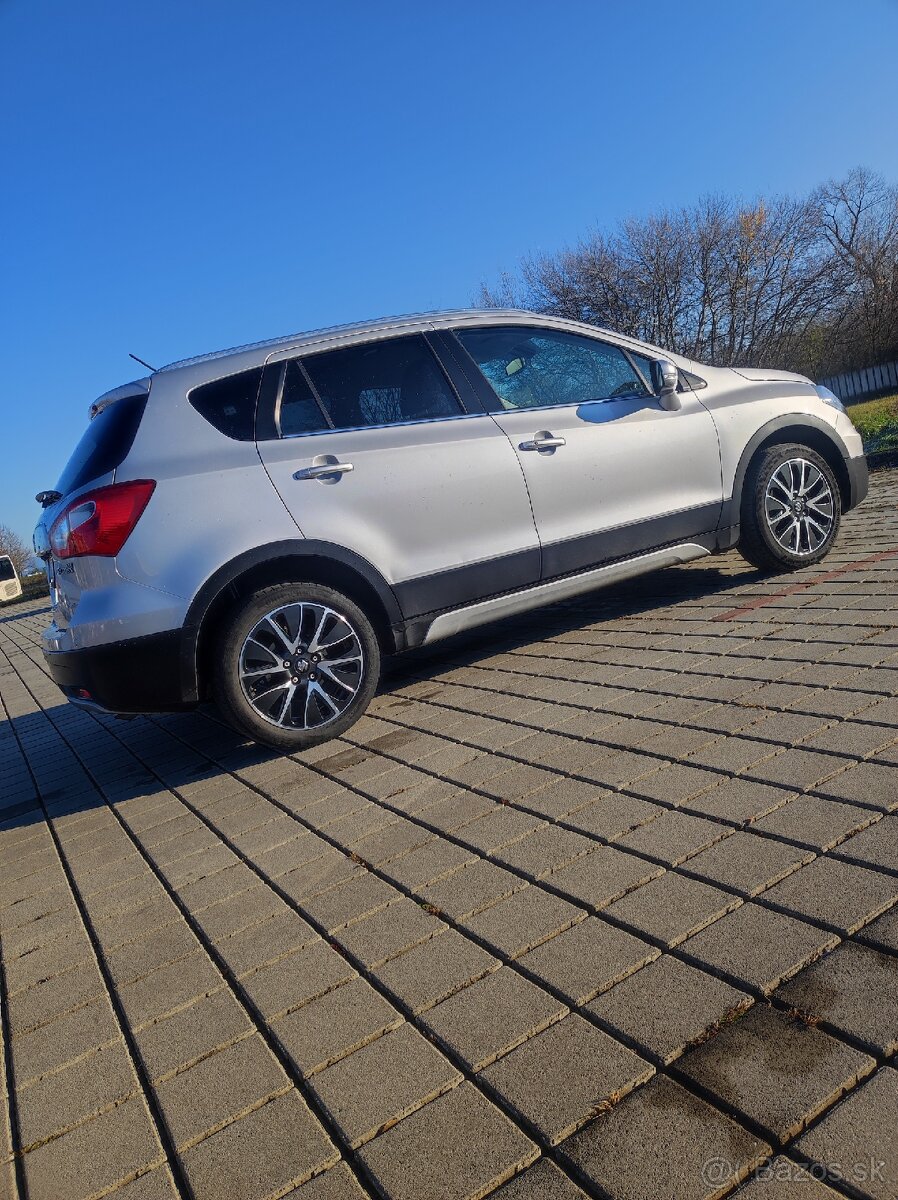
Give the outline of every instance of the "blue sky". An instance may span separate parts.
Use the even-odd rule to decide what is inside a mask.
[[[269,0],[159,0],[141,4],[92,0],[0,0],[0,193],[2,285],[0,292],[0,520],[28,538],[37,514],[33,493],[55,483],[96,395],[139,374],[128,350],[157,365],[194,353],[366,316],[470,304],[481,279],[491,280],[529,251],[551,250],[629,215],[692,202],[705,193],[799,192],[861,164],[898,181],[898,103],[894,80],[898,0],[678,0],[458,0],[454,4],[352,0],[322,4]]]

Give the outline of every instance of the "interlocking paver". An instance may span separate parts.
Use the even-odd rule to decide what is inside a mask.
[[[117,1040],[57,1071],[21,1088],[18,1098],[18,1111],[22,1143],[26,1146],[34,1145],[121,1101],[135,1091],[137,1082],[129,1057],[122,1042]]]
[[[768,992],[838,942],[838,935],[824,932],[802,921],[749,903],[741,906],[689,940],[684,947],[689,955],[725,974]]]
[[[476,913],[515,891],[527,886],[526,882],[510,872],[483,859],[478,859],[460,870],[420,889],[420,894],[441,913],[457,919]]]
[[[645,1082],[654,1074],[654,1066],[576,1014],[571,1014],[485,1069],[484,1078],[549,1144],[555,1144],[572,1133],[594,1115],[597,1109]]]
[[[689,870],[713,883],[717,882],[746,895],[756,895],[799,868],[813,857],[814,852],[809,849],[793,846],[772,838],[765,838],[748,831],[738,831],[689,860]]]
[[[339,935],[340,944],[351,954],[369,967],[375,967],[416,944],[434,936],[447,928],[445,923],[426,912],[422,906],[407,898],[403,898],[341,929]]]
[[[727,1182],[743,1177],[768,1156],[769,1146],[671,1079],[658,1077],[629,1095],[559,1147],[561,1155],[615,1200],[656,1200],[663,1195],[685,1200],[713,1195],[704,1173],[708,1161],[724,1161],[729,1168]]]
[[[434,1005],[475,979],[499,967],[499,960],[474,943],[452,929],[407,950],[385,963],[374,971],[383,984],[415,1013]]]
[[[668,810],[662,812],[653,820],[618,839],[616,845],[656,858],[670,866],[683,862],[698,852],[719,841],[731,833],[729,828],[718,823],[680,811]]]
[[[898,1050],[898,958],[856,943],[846,942],[801,972],[777,991],[776,995],[791,1007],[797,1008],[811,1019],[822,1018],[830,1025],[887,1057]]]
[[[445,1057],[407,1022],[394,1030],[315,1075],[311,1085],[351,1146],[355,1147],[369,1140],[389,1124],[394,1123],[462,1081],[463,1076]]]
[[[524,955],[519,961],[522,968],[565,996],[569,1003],[580,1005],[660,955],[661,951],[651,944],[595,917],[589,917]]]
[[[506,957],[515,958],[586,917],[584,910],[540,888],[528,886],[462,922],[466,930]]]
[[[162,1162],[164,1157],[143,1098],[136,1096],[111,1110],[36,1148],[25,1156],[23,1167],[30,1196],[42,1198],[65,1196],[67,1200],[82,1200],[127,1179],[137,1171]]]
[[[155,969],[135,981],[120,988],[118,994],[127,1019],[132,1025],[137,1026],[157,1018],[196,997],[210,994],[225,986],[222,978],[204,951],[198,950],[189,956]]]
[[[575,900],[595,909],[601,909],[634,888],[663,873],[664,868],[611,846],[599,846],[593,852],[553,872],[549,878],[550,884]]]
[[[156,1079],[176,1070],[249,1033],[252,1027],[244,1010],[229,992],[222,990],[189,1005],[136,1031],[134,1036],[143,1062],[150,1077]]]
[[[895,1130],[898,1125],[898,1071],[885,1066],[870,1080],[838,1104],[811,1130],[803,1135],[797,1144],[800,1153],[816,1163],[829,1164],[842,1172],[842,1178],[861,1192],[878,1200],[891,1200],[898,1188],[898,1163],[895,1152]]]
[[[732,1195],[740,1200],[791,1200],[796,1194],[796,1186],[801,1200],[835,1200],[841,1193],[835,1191],[785,1156],[777,1156],[758,1169],[753,1178],[737,1189]]]
[[[95,962],[89,961],[52,978],[40,981],[8,997],[8,1008],[10,1024],[14,1035],[45,1024],[101,995],[103,990],[101,977]]]
[[[310,943],[286,954],[274,962],[244,976],[241,981],[243,988],[267,1020],[300,1006],[356,976],[354,968],[341,954],[320,937]]]
[[[819,858],[765,893],[768,900],[797,914],[832,926],[845,933],[852,933],[881,913],[898,900],[898,878],[830,858]]]
[[[667,1065],[681,1055],[691,1043],[704,1036],[721,1022],[732,1019],[752,1003],[750,996],[715,977],[669,955],[664,955],[602,994],[586,1007],[602,1024]]]
[[[851,805],[807,795],[797,797],[768,815],[755,822],[753,827],[758,830],[794,841],[813,849],[821,851],[830,849],[877,819],[877,813]]]
[[[711,885],[668,870],[660,877],[649,882],[612,904],[607,911],[610,919],[618,919],[670,947],[676,945],[740,904],[740,898]]]
[[[472,1070],[479,1070],[566,1014],[568,1009],[544,991],[506,966],[459,991],[425,1013],[422,1019],[427,1028],[451,1051],[461,1056]]]
[[[677,1068],[688,1078],[764,1128],[773,1139],[783,1142],[796,1134],[846,1090],[875,1068],[875,1059],[800,1021],[758,1005],[734,1022],[724,1025],[714,1037],[682,1057]]]
[[[374,1176],[381,1191],[393,1200],[462,1200],[466,1197],[482,1196],[538,1157],[538,1147],[527,1137],[496,1107],[468,1083],[464,1083],[426,1106],[365,1146],[360,1155]]]
[[[295,1089],[275,1098],[190,1148],[183,1155],[184,1170],[195,1194],[207,1200],[252,1200],[282,1193],[291,1184],[297,1184],[339,1161],[339,1154],[306,1104]]]
[[[283,1048],[301,1070],[308,1075],[327,1066],[402,1023],[402,1015],[383,999],[371,985],[358,977],[339,986],[288,1014],[273,1021],[272,1030]]]
[[[218,1127],[274,1093],[288,1090],[290,1084],[277,1062],[259,1036],[255,1035],[240,1040],[203,1058],[199,1062],[158,1084],[156,1093],[168,1127],[176,1144],[180,1147],[196,1142],[202,1134]]]
[[[557,1167],[551,1160],[543,1158],[522,1172],[494,1193],[496,1200],[582,1200],[587,1194]]]

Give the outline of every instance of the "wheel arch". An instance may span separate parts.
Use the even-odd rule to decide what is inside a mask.
[[[185,701],[194,702],[206,698],[211,671],[211,658],[217,633],[233,608],[254,591],[271,584],[298,581],[313,582],[338,589],[355,601],[371,619],[383,653],[394,653],[404,648],[402,613],[392,589],[372,564],[354,552],[332,544],[311,540],[298,540],[271,544],[245,552],[218,569],[202,586],[190,606],[183,626],[180,664],[182,693]]]
[[[740,521],[743,487],[747,476],[752,466],[764,452],[774,446],[795,443],[805,445],[819,453],[832,469],[839,487],[842,510],[846,511],[852,507],[852,486],[845,455],[829,425],[811,415],[801,416],[791,415],[774,419],[760,428],[748,442],[740,458],[734,477],[731,498],[724,503],[724,514],[720,525],[738,525]]]

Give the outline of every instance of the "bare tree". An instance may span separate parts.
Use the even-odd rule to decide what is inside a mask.
[[[898,356],[898,189],[867,170],[857,168],[841,181],[829,181],[816,192],[824,235],[834,254],[843,286],[843,300],[833,322],[834,341],[844,360],[841,365],[850,369]]]
[[[0,555],[8,555],[12,561],[18,574],[22,575],[31,553],[25,542],[9,527],[5,525],[0,525]]]
[[[495,288],[481,287],[480,301],[489,306],[516,306],[601,325],[677,350],[689,357],[719,365],[773,363],[820,375],[851,365],[865,365],[898,354],[898,191],[868,172],[855,171],[843,182],[826,184],[806,198],[772,197],[745,204],[723,196],[707,197],[691,208],[627,221],[609,234],[598,230],[572,248],[523,260],[516,275],[504,274]]]

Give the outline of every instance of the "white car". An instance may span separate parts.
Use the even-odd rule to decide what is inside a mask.
[[[860,438],[836,396],[799,375],[777,370],[711,368],[608,331],[526,312],[486,310],[412,316],[303,334],[176,363],[104,395],[91,408],[92,419],[56,489],[37,497],[45,506],[34,547],[47,562],[54,613],[43,643],[53,676],[71,701],[121,714],[181,708],[212,698],[236,727],[262,742],[295,751],[342,733],[361,715],[378,685],[381,657],[616,580],[736,547],[763,570],[786,571],[822,560],[836,537],[841,515],[867,494],[867,468]]]

